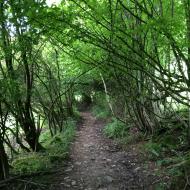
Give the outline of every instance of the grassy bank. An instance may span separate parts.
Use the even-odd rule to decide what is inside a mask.
[[[36,153],[37,152],[26,153],[20,154],[12,163],[12,173],[15,174],[25,174],[37,172],[42,171],[46,171],[56,167],[58,165],[63,164],[64,161],[68,156],[70,145],[71,143],[74,139],[76,127],[76,121],[75,121],[71,119],[69,120],[68,120],[65,126],[63,131],[57,134],[52,138],[50,135],[49,131],[45,131],[45,132],[41,134],[40,138],[41,144],[45,147],[45,151]]]

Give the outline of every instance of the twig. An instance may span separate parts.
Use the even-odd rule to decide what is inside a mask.
[[[62,171],[62,169],[58,169],[60,170],[45,171],[37,172],[29,174],[14,176],[15,177],[11,177],[7,179],[0,181],[0,188],[5,186],[9,183],[12,183],[17,180],[21,180],[21,178],[27,178],[40,175],[43,175],[56,173]]]
[[[25,185],[30,184],[43,187],[47,187],[47,185],[39,183],[38,183],[31,181],[18,179],[17,181],[23,182],[27,184]]]

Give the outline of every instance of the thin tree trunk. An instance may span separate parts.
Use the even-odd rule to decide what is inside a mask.
[[[106,84],[102,74],[100,73],[101,78],[103,83],[106,96],[106,99],[111,112],[113,116],[115,115],[113,109],[110,99],[110,97],[109,97]]]
[[[5,151],[3,143],[3,140],[1,136],[0,138],[0,180],[4,180],[4,179],[8,178],[9,174],[9,169],[8,158]]]

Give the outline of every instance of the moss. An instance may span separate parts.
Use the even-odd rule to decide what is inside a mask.
[[[12,162],[13,170],[14,173],[30,173],[39,171],[43,171],[49,169],[50,169],[51,165],[50,166],[50,161],[48,157],[49,156],[45,156],[39,153],[31,153],[24,156],[22,154],[21,157],[18,158]]]
[[[70,145],[70,144],[73,140],[75,135],[75,129],[76,123],[72,120],[70,119],[67,123],[63,132],[58,134],[52,138],[51,138],[49,133],[46,132],[42,135],[41,140],[46,149],[46,152],[42,153],[32,153],[22,154],[13,161],[12,164],[13,169],[12,172],[16,174],[20,173],[21,174],[31,173],[41,171],[45,171],[55,167],[56,164],[62,162],[68,157],[68,153]]]

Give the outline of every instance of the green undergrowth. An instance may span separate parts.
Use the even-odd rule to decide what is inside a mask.
[[[171,189],[173,190],[190,189],[189,179],[190,173],[190,151],[189,146],[187,140],[187,131],[178,123],[173,123],[171,122],[166,125],[164,125],[161,129],[157,130],[153,136],[146,136],[142,133],[135,129],[135,128],[120,121],[115,118],[112,118],[111,122],[105,126],[103,131],[106,136],[115,140],[116,140],[125,148],[132,144],[134,145],[137,144],[139,154],[141,154],[146,161],[145,165],[149,163],[155,163],[156,171],[156,175],[161,176],[167,176],[169,180],[165,181],[160,180],[156,186],[156,190],[160,190]]]
[[[107,102],[105,93],[100,92],[96,92],[93,98],[93,105],[91,110],[94,116],[99,119],[106,119],[111,117],[111,112]]]
[[[128,134],[129,129],[128,128],[124,123],[120,121],[115,118],[112,118],[112,121],[105,126],[103,132],[104,130],[104,133],[107,137],[112,138],[122,138],[127,136]]]
[[[169,125],[164,127],[164,132],[160,133],[159,131],[148,141],[141,146],[141,151],[147,159],[156,163],[158,168],[159,168],[159,172],[157,173],[167,176],[169,176],[170,180],[168,184],[164,186],[162,183],[162,189],[168,189],[177,190],[186,189],[190,189],[190,184],[188,184],[188,179],[190,175],[190,151],[188,147],[189,147],[187,141],[187,135],[185,132],[184,128],[178,124],[173,125],[170,123]]]
[[[144,137],[143,136],[139,131],[132,130],[131,126],[126,124],[125,123],[121,121],[116,118],[112,118],[111,122],[107,124],[104,128],[104,134],[108,137],[113,139],[117,139],[118,140],[120,144],[125,145],[133,144],[133,143],[137,142]]]
[[[96,105],[95,104],[92,108],[92,112],[94,116],[95,116],[99,119],[105,119],[111,116],[110,110],[104,106]]]
[[[82,116],[81,116],[79,111],[78,110],[77,106],[74,106],[73,109],[73,114],[74,114],[72,119],[71,117],[71,121],[73,119],[76,121],[81,121],[82,120]]]
[[[165,144],[151,140],[142,145],[141,150],[141,151],[148,160],[155,162],[158,168],[159,169],[157,174],[160,175],[168,176],[170,180],[169,182],[165,184],[161,183],[162,187],[163,190],[166,189],[178,190],[185,189],[189,189],[184,187],[188,184],[187,183],[188,178],[190,175],[190,151],[185,151],[175,148],[176,145],[171,144],[169,145],[167,141],[167,144]]]
[[[68,155],[70,144],[74,139],[75,134],[76,122],[71,119],[70,118],[65,126],[63,132],[57,134],[53,137],[51,137],[49,131],[45,131],[45,132],[41,134],[40,140],[42,144],[45,148],[45,152],[33,153],[27,153],[19,155],[12,163],[12,168],[13,166],[12,172],[15,174],[22,174],[46,171],[52,168],[54,168],[64,161],[68,156]]]
[[[125,123],[121,121],[116,118],[112,118],[111,122],[109,123],[105,126],[103,131],[105,135],[106,136],[108,137],[116,140],[124,147],[139,141],[143,138],[142,132],[141,134],[139,131],[131,130],[131,126],[130,125],[126,125]]]

